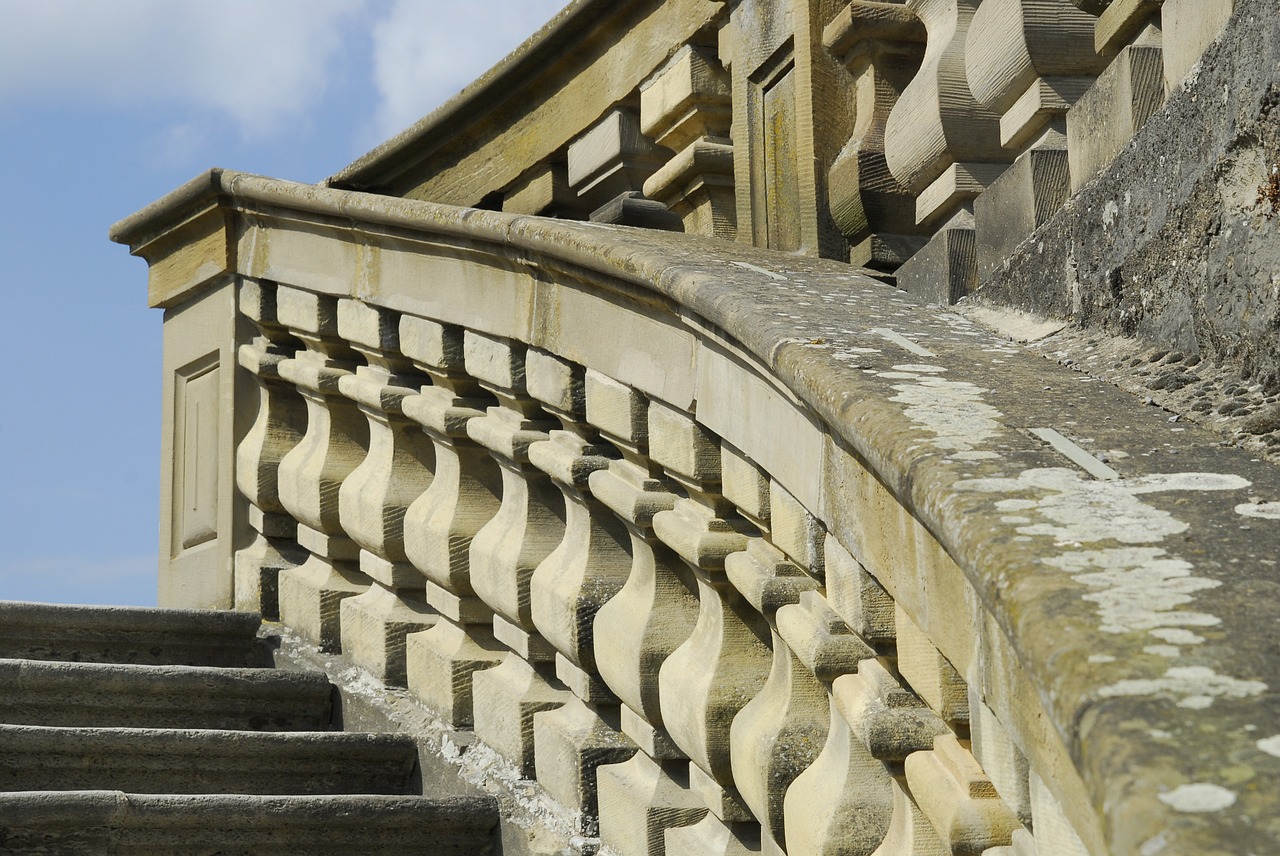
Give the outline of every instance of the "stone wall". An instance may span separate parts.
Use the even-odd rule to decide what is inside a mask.
[[[985,281],[977,300],[1065,318],[1115,334],[1140,337],[1205,359],[1233,362],[1270,393],[1280,390],[1280,293],[1276,278],[1280,265],[1280,195],[1280,128],[1275,111],[1280,101],[1280,40],[1271,3],[1241,0],[1221,39],[1212,45],[1161,110],[1152,116],[1111,165],[1085,186]]]

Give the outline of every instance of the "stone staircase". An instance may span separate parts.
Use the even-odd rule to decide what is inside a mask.
[[[499,812],[493,799],[475,796],[422,797],[417,746],[409,736],[391,733],[354,733],[335,730],[335,691],[324,674],[271,669],[271,652],[258,640],[259,616],[242,613],[0,602],[0,852],[42,854],[244,854],[256,853],[479,854],[492,852]]]

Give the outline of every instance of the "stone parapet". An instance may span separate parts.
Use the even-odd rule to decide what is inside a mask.
[[[1161,843],[1172,853],[1264,852],[1280,833],[1280,714],[1270,701],[1280,683],[1280,659],[1263,645],[1277,618],[1271,564],[1280,474],[1097,383],[835,262],[778,254],[699,237],[470,210],[214,171],[183,194],[115,227],[116,240],[154,242],[183,223],[194,198],[226,223],[235,263],[223,276],[242,296],[227,348],[267,337],[260,283],[276,283],[277,321],[305,346],[284,376],[307,402],[307,427],[276,471],[296,484],[280,496],[307,561],[280,576],[306,592],[300,629],[322,644],[405,650],[409,687],[460,726],[472,715],[479,738],[578,814],[575,829],[630,853],[1023,852],[1138,855]],[[340,459],[340,483],[363,465],[372,498],[422,531],[368,530],[343,519],[342,484],[311,488]],[[247,501],[230,486],[239,481],[269,505],[261,426],[255,428],[256,388],[234,434],[254,475],[195,498],[219,506]],[[401,417],[424,429],[436,454],[409,467],[350,438]],[[335,602],[366,598],[387,617],[425,590],[430,630],[385,621],[332,624]],[[364,575],[361,550],[420,574],[422,585]],[[473,520],[432,516],[423,497],[475,511]],[[472,541],[465,555],[430,543],[449,531]],[[420,390],[389,397],[392,364]],[[232,563],[206,572],[226,579],[205,589],[231,591]],[[424,491],[389,491],[403,476]],[[238,466],[230,446],[218,466]]]

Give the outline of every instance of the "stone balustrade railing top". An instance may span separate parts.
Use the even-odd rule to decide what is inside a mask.
[[[1274,645],[1280,478],[1272,468],[1069,367],[1051,365],[952,311],[922,302],[841,263],[761,250],[709,238],[439,205],[214,170],[113,228],[112,235],[150,263],[150,303],[166,310],[166,469],[162,516],[162,593],[169,604],[271,609],[296,630],[414,693],[451,725],[467,728],[580,816],[581,828],[623,853],[854,853],[1115,854],[1268,852],[1280,818],[1280,654]]]

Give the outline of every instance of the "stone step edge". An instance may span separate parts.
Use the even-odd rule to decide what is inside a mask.
[[[359,722],[362,728],[384,729],[411,736],[419,747],[419,765],[424,774],[423,792],[431,794],[431,777],[449,777],[464,787],[479,788],[496,798],[501,816],[503,851],[521,855],[555,851],[562,856],[591,856],[599,851],[600,840],[578,835],[576,814],[548,794],[538,783],[522,778],[515,766],[476,738],[473,731],[456,729],[420,703],[406,689],[387,686],[369,672],[345,659],[342,655],[324,652],[282,624],[265,621],[259,635],[272,647],[277,669],[322,670],[339,692],[342,718]],[[551,842],[559,842],[558,848],[546,849]]]
[[[497,801],[488,796],[461,796],[438,798],[396,795],[350,795],[138,794],[107,790],[92,791],[31,791],[0,793],[0,814],[9,828],[56,829],[71,824],[109,826],[128,828],[168,821],[176,827],[185,820],[207,823],[210,815],[215,815],[220,829],[273,828],[290,821],[331,828],[417,826],[425,822],[488,832],[498,821]]]

